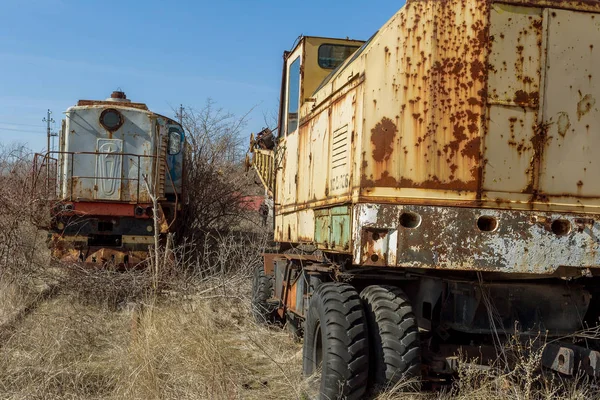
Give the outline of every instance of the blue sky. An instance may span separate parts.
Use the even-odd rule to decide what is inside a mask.
[[[226,110],[241,116],[253,108],[247,128],[247,134],[260,130],[264,124],[263,114],[276,109],[279,94],[282,54],[301,34],[319,36],[367,39],[403,5],[403,1],[382,0],[370,3],[363,0],[329,1],[310,0],[287,2],[273,0],[167,1],[0,0],[0,143],[20,142],[37,151],[45,147],[45,126],[42,120],[48,108],[52,110],[57,129],[63,111],[80,99],[104,99],[119,86],[133,101],[144,102],[154,111],[168,115],[181,103],[185,106],[199,108],[210,98]]]

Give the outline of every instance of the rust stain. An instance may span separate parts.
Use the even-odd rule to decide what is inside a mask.
[[[466,128],[455,123],[453,130],[453,134],[454,140],[450,141],[444,148],[444,152],[448,152],[450,149],[450,157],[452,157],[458,152],[460,144],[469,137],[465,133]]]
[[[544,123],[534,125],[534,134],[531,139],[533,150],[533,156],[531,160],[529,169],[530,173],[530,180],[524,191],[526,193],[531,193],[532,195],[529,201],[530,204],[537,201],[546,202],[548,201],[548,197],[537,190],[541,159],[544,149],[549,138],[548,135],[548,129],[549,125]]]
[[[398,181],[394,177],[390,176],[388,172],[384,171],[380,179],[375,180],[370,179],[363,175],[361,179],[361,185],[364,187],[378,187],[401,188],[426,189],[439,190],[468,191],[475,191],[478,187],[476,178],[467,182],[457,179],[446,181],[442,181],[436,175],[422,182],[416,182],[407,178],[403,178]],[[472,171],[472,176],[476,177],[479,169],[479,167],[475,167]]]
[[[595,104],[596,102],[595,98],[592,97],[591,94],[587,94],[578,102],[577,107],[578,120],[582,120],[580,119],[589,112]]]
[[[520,106],[524,106],[537,107],[539,103],[539,92],[536,91],[532,92],[528,92],[521,90],[515,92],[514,98],[514,102]]]
[[[475,137],[467,142],[461,152],[461,155],[474,159],[479,159],[480,155],[481,139],[480,137]]]
[[[373,154],[373,159],[378,162],[382,162],[389,159],[393,151],[393,143],[398,131],[397,127],[391,119],[384,117],[371,131],[371,141],[374,145]]]
[[[477,81],[481,81],[482,83],[485,79],[487,70],[486,69],[484,63],[479,60],[476,60],[470,63],[470,71],[472,80]]]
[[[457,179],[449,181],[441,181],[437,176],[433,176],[433,177],[425,181],[421,182],[415,182],[409,179],[402,178],[399,183],[399,187],[408,188],[430,189],[437,190],[454,190],[475,191],[477,188],[477,181],[473,180],[466,182]]]

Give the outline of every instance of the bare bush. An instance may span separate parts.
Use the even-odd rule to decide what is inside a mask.
[[[242,159],[245,152],[245,141],[241,134],[242,130],[246,125],[248,114],[238,117],[224,111],[209,99],[199,111],[188,107],[182,116],[183,123],[190,149],[185,167],[188,181],[186,199],[187,205],[181,220],[184,232],[228,229],[243,219],[244,209],[244,198],[247,194],[248,182],[243,170]],[[187,235],[182,232],[179,237]]]
[[[13,272],[18,272],[14,277],[20,276],[24,271],[28,273],[33,271],[37,266],[46,262],[47,253],[40,251],[45,241],[45,235],[39,232],[34,223],[43,215],[45,210],[32,191],[33,173],[33,154],[23,146],[11,146],[7,147],[0,144],[0,271],[4,273]]]
[[[153,278],[149,270],[145,269],[119,271],[106,268],[92,268],[88,266],[77,264],[61,265],[61,269],[52,276],[56,285],[61,294],[69,296],[72,300],[84,305],[89,305],[97,307],[103,307],[109,310],[116,310],[129,304],[146,300],[153,290]]]

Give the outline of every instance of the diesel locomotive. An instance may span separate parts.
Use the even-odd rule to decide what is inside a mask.
[[[50,248],[55,259],[68,262],[82,262],[100,265],[131,266],[139,265],[146,259],[156,233],[162,236],[176,229],[182,209],[185,185],[186,137],[181,124],[173,119],[150,111],[146,104],[131,102],[122,91],[114,91],[107,100],[81,100],[74,106],[68,108],[62,121],[57,150],[36,155],[36,186],[51,203],[51,217],[49,225]],[[154,223],[155,214],[158,218],[158,233]]]

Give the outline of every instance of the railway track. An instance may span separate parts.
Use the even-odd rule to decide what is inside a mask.
[[[2,347],[10,338],[18,328],[27,318],[29,316],[43,304],[56,297],[59,293],[57,285],[50,285],[41,290],[33,299],[20,309],[12,313],[4,323],[0,324],[0,347]]]

